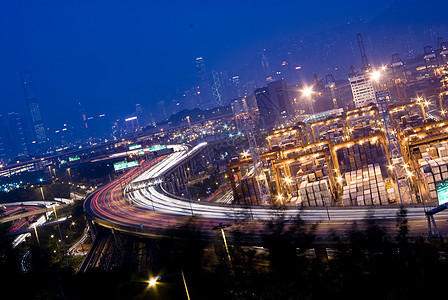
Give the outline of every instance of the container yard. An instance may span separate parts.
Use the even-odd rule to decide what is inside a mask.
[[[336,116],[320,112],[319,118],[311,117],[303,119],[295,125],[274,130],[266,139],[268,147],[259,155],[259,165],[251,157],[237,158],[228,163],[228,173],[237,204],[270,205],[285,205],[311,207],[338,206],[381,206],[425,203],[429,205],[437,204],[436,183],[448,179],[448,122],[444,122],[434,115],[434,110],[426,109],[430,105],[430,101],[419,98],[407,102],[373,105],[343,112]],[[259,189],[261,185],[261,179],[269,189],[270,201],[261,201]],[[248,171],[256,168],[258,176],[248,175]]]

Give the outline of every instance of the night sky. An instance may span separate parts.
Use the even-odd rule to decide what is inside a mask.
[[[420,13],[423,3],[414,1],[375,0],[371,1],[217,1],[79,1],[0,1],[0,115],[12,111],[24,112],[25,101],[19,73],[26,68],[31,72],[45,123],[54,127],[74,120],[77,116],[77,100],[82,103],[90,115],[103,113],[122,116],[133,111],[137,102],[147,106],[173,94],[176,89],[185,90],[195,84],[195,57],[202,56],[209,68],[221,71],[226,70],[231,74],[238,74],[242,66],[261,59],[260,53],[264,48],[269,49],[289,37],[309,37],[316,34],[324,38],[319,41],[325,44],[325,32],[352,24],[373,24],[381,19],[389,26],[412,24],[417,27],[431,25],[446,26],[446,18],[442,13],[448,5],[441,1],[432,1],[430,12],[422,17]],[[406,11],[393,19],[387,18],[390,8]],[[367,36],[372,28],[366,26],[363,35]]]

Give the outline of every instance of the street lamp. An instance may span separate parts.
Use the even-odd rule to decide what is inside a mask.
[[[152,287],[157,285],[161,279],[171,276],[176,275],[181,275],[183,280],[184,285],[186,294],[187,295],[187,299],[190,300],[189,292],[187,286],[183,270],[181,270],[181,272],[163,276],[160,276],[149,278],[148,283],[148,287]]]
[[[213,230],[219,230],[221,231],[224,243],[227,254],[228,259],[230,264],[231,269],[233,272],[233,267],[232,263],[231,258],[228,247],[224,230],[224,228],[229,227],[232,225],[228,224],[219,223],[219,225],[214,227]]]
[[[43,179],[41,178],[40,177],[39,182],[40,190],[42,198],[45,208],[45,218],[47,221],[47,209],[46,202],[44,194],[42,185]]]
[[[55,216],[59,233],[62,245],[63,253],[64,256],[66,261],[67,266],[69,266],[69,264],[66,256],[65,247],[61,231],[59,221],[58,223],[58,219],[56,209],[56,205],[53,205],[53,209]]]
[[[423,107],[428,106],[429,106],[430,103],[427,100],[423,101],[423,98],[419,96],[418,98],[417,96],[416,103],[420,105],[422,111],[423,117],[426,121],[426,115],[425,108]]]
[[[34,232],[35,230],[36,239],[39,247],[40,249],[40,243],[38,235],[37,228],[36,229],[37,224],[35,223],[33,227],[34,227]]]
[[[313,91],[312,86],[308,86],[310,87],[306,87],[302,90],[302,94],[309,102],[309,113],[312,115],[314,115],[314,109],[311,97],[313,93]]]
[[[370,76],[372,80],[377,81],[380,79],[381,75],[380,71],[375,71],[371,73],[371,76]]]
[[[72,179],[71,177],[70,168],[67,168],[68,173],[69,177],[69,183],[71,183]]]
[[[279,200],[282,205],[283,203],[283,195],[282,194],[278,194],[277,196],[277,200]]]

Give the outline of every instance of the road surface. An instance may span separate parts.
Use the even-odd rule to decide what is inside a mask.
[[[232,205],[216,203],[190,201],[175,195],[171,195],[159,185],[153,185],[127,192],[122,191],[119,180],[112,182],[88,196],[84,204],[85,211],[93,220],[101,225],[137,235],[156,237],[165,235],[169,230],[180,230],[188,222],[207,235],[217,235],[211,229],[221,222],[231,224],[244,224],[244,226],[238,226],[240,230],[255,233],[262,233],[265,228],[266,222],[277,216],[282,216],[287,220],[295,218],[299,214],[304,221],[319,224],[316,234],[327,235],[332,231],[338,234],[342,234],[350,230],[355,222],[362,226],[365,222],[367,216],[375,219],[391,231],[395,230],[396,216],[400,206],[394,205],[379,207],[355,207],[311,208],[302,209],[291,207],[284,209],[278,209],[267,207],[256,207],[248,208]],[[135,168],[129,171],[126,175],[131,184],[159,179],[169,170],[185,160],[195,151],[199,151],[206,144],[201,144],[189,151],[182,147],[178,147],[174,153],[166,156],[153,165],[144,169]],[[421,206],[407,207],[410,234],[423,235],[428,233],[427,219]],[[440,232],[444,235],[448,230],[448,212],[444,211],[435,217]]]

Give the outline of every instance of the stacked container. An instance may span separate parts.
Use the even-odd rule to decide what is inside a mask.
[[[375,206],[388,204],[388,200],[394,200],[395,196],[394,194],[389,196],[386,190],[385,185],[379,164],[369,164],[368,166],[358,170],[345,173],[345,178],[347,185],[343,187],[343,206],[364,206],[375,205]]]
[[[303,206],[331,206],[331,196],[327,180],[319,180],[321,181],[310,182],[306,181],[302,182],[299,188],[299,193],[300,201]]]
[[[419,160],[420,167],[422,172],[424,176],[424,180],[427,185],[430,195],[432,199],[437,199],[437,194],[435,186],[436,182],[448,179],[448,155],[446,147],[441,147],[437,149],[437,154],[441,156],[436,158],[434,151],[431,146],[428,152],[422,153],[423,158]]]
[[[361,144],[356,144],[348,148],[342,148],[337,150],[337,156],[339,163],[341,172],[343,173],[346,172],[361,169],[369,164],[373,164],[377,162],[379,157],[381,157],[381,147],[379,143],[370,143],[370,141],[367,141]]]

